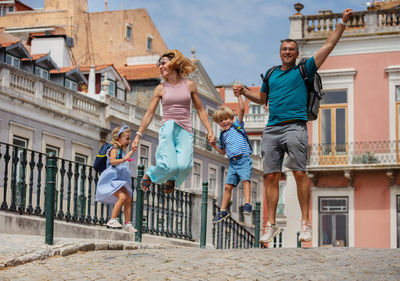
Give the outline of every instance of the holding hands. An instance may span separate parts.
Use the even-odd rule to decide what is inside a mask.
[[[233,88],[234,95],[237,97],[241,95],[243,95],[244,91],[244,86],[241,84],[237,85],[236,84]]]

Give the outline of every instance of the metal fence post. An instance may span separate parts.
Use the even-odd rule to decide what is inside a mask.
[[[138,167],[137,179],[136,194],[136,227],[137,231],[135,235],[135,241],[137,242],[141,242],[142,240],[142,236],[143,216],[143,192],[141,188],[141,181],[144,175],[144,165],[140,164]]]
[[[56,175],[55,174],[55,154],[52,152],[47,155],[46,168],[46,183],[45,206],[46,225],[45,242],[46,244],[53,245],[54,229],[54,212],[55,182]]]
[[[254,237],[255,241],[254,246],[255,248],[259,248],[260,232],[260,207],[261,203],[258,201],[256,202],[255,215],[255,239]]]
[[[206,242],[207,219],[207,210],[208,190],[208,182],[206,181],[204,181],[202,187],[202,194],[201,213],[201,220],[200,239],[200,248],[205,248]]]
[[[301,241],[299,239],[300,231],[298,231],[297,234],[297,248],[301,248]]]

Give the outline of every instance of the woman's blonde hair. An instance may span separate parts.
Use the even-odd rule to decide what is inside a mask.
[[[179,76],[181,77],[185,77],[192,73],[196,68],[193,62],[189,59],[184,56],[179,50],[173,49],[174,50],[169,50],[164,53],[160,58],[158,62],[159,63],[163,57],[166,57],[170,59],[170,67],[171,67],[176,70]]]
[[[130,128],[125,129],[125,130],[118,135],[119,131],[121,130],[122,126],[118,126],[113,129],[111,134],[112,136],[111,144],[114,146],[119,147],[117,148],[122,148],[121,145],[116,139],[119,139],[120,135],[125,132],[131,133]]]
[[[230,118],[228,119],[233,119],[234,117],[234,113],[230,108],[225,106],[221,106],[213,113],[212,120],[217,123],[225,119]]]

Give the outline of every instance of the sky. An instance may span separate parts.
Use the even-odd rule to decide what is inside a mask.
[[[288,38],[290,29],[289,17],[295,13],[294,4],[300,2],[305,6],[301,13],[305,15],[318,14],[318,10],[331,10],[335,13],[343,12],[347,8],[351,8],[355,11],[366,11],[366,0],[298,0],[294,1],[286,0],[133,0],[108,0],[109,10],[145,8],[152,19],[169,49],[179,49],[185,56],[191,57],[191,48],[195,48],[195,57],[200,60],[211,79],[215,85],[227,84],[237,80],[249,86],[259,86],[261,82],[260,73],[264,73],[271,66],[280,64],[279,51],[280,40]],[[88,6],[89,12],[105,11],[104,0],[88,0]],[[33,8],[44,8],[44,0],[19,0]]]

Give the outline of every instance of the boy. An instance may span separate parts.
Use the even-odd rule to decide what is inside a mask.
[[[218,147],[214,141],[210,144],[220,153],[224,155],[227,154],[229,161],[229,165],[228,172],[225,183],[225,188],[221,205],[221,208],[214,219],[214,223],[220,222],[230,216],[227,207],[231,197],[232,189],[242,181],[245,200],[245,203],[243,211],[246,214],[251,214],[252,208],[250,201],[250,180],[253,163],[251,156],[252,149],[247,136],[243,128],[244,103],[241,96],[238,96],[239,110],[238,118],[234,123],[234,113],[229,107],[220,107],[213,115],[213,121],[218,123],[222,131],[220,137],[220,146]]]

